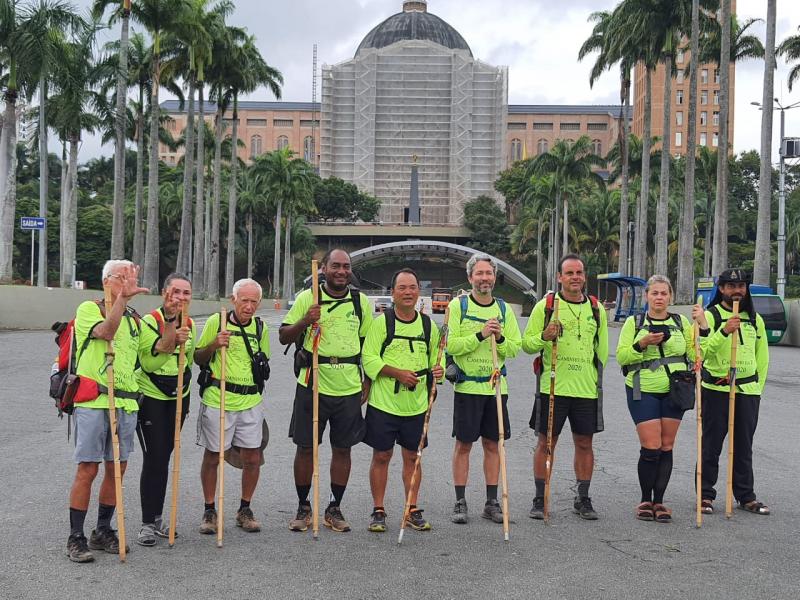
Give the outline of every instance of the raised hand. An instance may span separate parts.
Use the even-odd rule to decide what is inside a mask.
[[[120,294],[123,298],[128,299],[142,293],[149,293],[150,289],[138,286],[138,277],[140,269],[138,265],[127,265],[120,268],[116,274],[120,282],[121,286]]]

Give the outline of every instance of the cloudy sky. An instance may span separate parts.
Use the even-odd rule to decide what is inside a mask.
[[[469,43],[475,56],[491,64],[509,66],[509,104],[602,104],[618,102],[618,76],[616,72],[604,75],[591,89],[587,81],[591,60],[577,62],[578,49],[592,30],[587,18],[594,11],[612,9],[616,0],[428,0],[429,10],[454,26]],[[230,21],[254,34],[267,61],[284,73],[283,100],[310,101],[312,85],[312,46],[318,44],[319,64],[333,64],[351,58],[360,41],[373,26],[401,9],[403,0],[293,0],[289,2],[273,0],[235,0],[236,10]],[[747,61],[736,66],[735,131],[736,152],[760,147],[760,111],[749,102],[761,100],[763,61]],[[778,0],[777,42],[797,32],[800,25],[800,0]],[[789,69],[780,58],[775,83],[775,95],[785,105],[800,101],[800,81],[791,94],[785,85]],[[737,0],[736,12],[740,20],[752,17],[766,19],[766,0]],[[97,139],[87,137],[81,149],[82,162],[99,154],[112,155],[111,146],[101,147]],[[800,110],[786,112],[786,136],[800,136]],[[252,95],[251,99],[274,100],[265,89]],[[758,23],[751,29],[764,40],[765,23]],[[777,149],[779,115],[775,114],[774,138]],[[78,0],[78,6],[88,7],[92,0]],[[108,36],[118,36],[118,30],[113,30]]]

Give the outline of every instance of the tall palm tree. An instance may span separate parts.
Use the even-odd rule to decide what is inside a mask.
[[[636,61],[636,49],[629,46],[630,37],[619,35],[614,39],[614,16],[616,12],[601,11],[592,14],[589,19],[597,22],[591,34],[579,51],[579,61],[588,54],[595,51],[599,53],[590,75],[590,87],[602,72],[618,61],[620,69],[620,94],[621,108],[619,118],[619,128],[618,147],[620,151],[621,174],[621,193],[619,223],[620,230],[619,239],[626,240],[629,220],[629,173],[630,161],[629,144],[631,73],[631,67]],[[619,245],[618,270],[621,274],[627,273],[627,260],[628,248],[626,242]]]
[[[753,280],[755,284],[768,285],[770,281],[771,245],[771,235],[772,163],[771,159],[772,151],[774,74],[777,67],[776,58],[776,0],[767,0],[766,52],[764,67],[763,90],[762,96],[761,153],[757,226]]]
[[[161,47],[164,36],[173,32],[178,26],[188,8],[188,0],[140,0],[132,5],[132,17],[146,28],[152,40],[152,75],[150,136],[148,183],[147,224],[145,241],[143,286],[156,291],[159,284],[159,246],[158,167],[159,121],[160,116],[159,95],[159,88],[161,81]]]
[[[238,102],[239,94],[253,93],[260,86],[267,86],[276,98],[280,100],[283,78],[280,72],[266,63],[257,48],[254,37],[250,36],[242,44],[235,44],[231,53],[228,74],[233,106],[232,122],[232,147],[238,147]],[[231,294],[234,281],[234,270],[237,191],[238,175],[237,177],[238,160],[231,160],[231,179],[228,208],[228,222],[225,282],[226,296]]]
[[[578,182],[593,182],[600,187],[604,186],[603,180],[593,169],[604,165],[605,161],[600,157],[594,154],[591,139],[585,135],[576,140],[557,140],[549,152],[538,155],[532,162],[529,169],[529,177],[538,176],[553,173],[556,190],[556,220],[558,221],[559,204],[563,203],[563,238],[561,255],[567,254],[569,250],[569,194],[566,189],[568,184]],[[556,237],[554,248],[558,249],[558,238]]]
[[[252,167],[248,167],[241,172],[239,185],[241,192],[237,208],[245,214],[245,228],[247,236],[247,277],[252,277],[255,263],[254,258],[254,219],[257,214],[266,212],[267,204],[258,175]]]
[[[792,91],[794,83],[800,76],[800,34],[796,34],[788,37],[782,42],[777,49],[777,54],[782,55],[787,62],[798,62],[790,70],[787,79],[788,91]]]
[[[688,100],[688,122],[686,163],[684,179],[684,200],[678,236],[678,259],[676,285],[676,299],[683,303],[692,302],[694,293],[694,236],[696,158],[697,71],[700,63],[699,46],[699,27],[700,23],[699,0],[692,0],[690,44],[690,66]]]
[[[60,283],[62,287],[71,287],[74,282],[76,251],[77,206],[78,200],[78,153],[82,132],[97,130],[99,119],[92,109],[101,101],[102,96],[93,88],[115,71],[108,62],[96,62],[94,55],[96,33],[101,27],[94,21],[70,42],[62,44],[59,53],[60,58],[54,73],[55,93],[52,98],[55,128],[61,132],[69,144],[68,181],[62,180],[62,199]]]
[[[730,68],[731,24],[731,0],[721,0],[721,6],[720,17],[722,30],[720,48],[720,118],[719,153],[717,180],[717,190],[714,219],[714,241],[712,255],[712,273],[718,274],[727,268],[728,260],[728,155]]]
[[[316,211],[313,196],[314,182],[317,177],[311,164],[302,159],[298,158],[289,163],[290,176],[287,184],[283,189],[286,220],[285,227],[284,256],[284,285],[287,298],[294,296],[294,264],[292,248],[292,235],[294,223],[294,219],[298,219],[298,223],[302,223],[299,218],[312,213]]]

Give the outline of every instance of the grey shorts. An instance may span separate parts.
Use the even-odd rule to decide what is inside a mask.
[[[260,448],[262,441],[262,422],[264,418],[263,402],[251,408],[241,411],[225,411],[225,451],[233,445],[240,448]],[[197,444],[213,452],[219,452],[219,422],[220,416],[218,408],[213,408],[201,403],[198,415],[197,436]]]
[[[75,445],[74,458],[75,463],[97,463],[113,460],[113,451],[108,409],[101,409],[76,407],[73,414],[73,429]],[[117,427],[119,438],[119,453],[121,462],[127,462],[129,454],[134,450],[134,440],[138,417],[136,412],[128,413],[119,407],[116,411]]]

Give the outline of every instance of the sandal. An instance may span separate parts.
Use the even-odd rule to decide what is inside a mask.
[[[636,513],[635,515],[638,520],[647,521],[653,521],[655,517],[653,509],[653,503],[646,501],[639,504],[636,508]]]
[[[659,523],[672,523],[671,510],[667,508],[662,504],[653,504],[654,515],[655,521]]]
[[[713,514],[714,510],[713,507],[712,500],[708,499],[702,499],[701,504],[701,513],[706,514]]]
[[[752,501],[744,503],[739,503],[738,507],[742,510],[756,514],[763,515],[765,516],[770,514],[770,509],[764,504],[756,500],[752,500]]]

